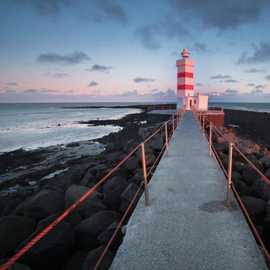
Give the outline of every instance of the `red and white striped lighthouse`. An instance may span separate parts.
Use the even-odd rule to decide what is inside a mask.
[[[189,58],[190,53],[189,53],[188,49],[184,48],[181,54],[182,55],[182,59],[176,61],[177,71],[177,97],[180,98],[184,98],[188,96],[194,96],[194,84],[193,79],[194,75],[193,71],[194,69],[194,65],[193,61]]]

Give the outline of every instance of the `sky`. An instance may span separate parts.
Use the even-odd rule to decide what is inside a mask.
[[[195,63],[195,79],[196,91],[209,94],[210,101],[219,101],[270,102],[270,0],[226,0],[222,1],[210,0],[157,0],[153,1],[136,0],[3,0],[0,3],[0,102],[64,102],[129,101],[167,101],[175,100],[176,82],[176,68],[175,63],[184,47],[188,48]]]

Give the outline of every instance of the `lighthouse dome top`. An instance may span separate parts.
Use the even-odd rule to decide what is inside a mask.
[[[190,54],[189,50],[186,48],[184,48],[181,54],[183,58],[188,58]]]

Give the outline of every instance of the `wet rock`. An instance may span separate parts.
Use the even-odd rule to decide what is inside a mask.
[[[91,216],[96,213],[105,209],[106,208],[102,201],[102,197],[100,193],[96,192],[92,192],[94,193],[80,205],[75,212],[77,212],[84,218],[90,217]],[[83,186],[77,185],[73,185],[67,189],[65,196],[65,203],[66,207],[68,207],[79,199],[88,191],[89,191],[89,188]]]
[[[30,235],[32,234],[35,229],[36,223],[33,219],[27,217],[17,216],[8,216],[0,218],[0,258],[1,258],[7,255],[12,251],[23,241]]]
[[[241,196],[242,200],[250,216],[254,223],[259,224],[261,224],[264,218],[266,211],[266,202],[263,200],[262,199],[249,196]]]
[[[121,199],[120,194],[124,191],[128,184],[125,179],[121,177],[116,176],[112,178],[107,180],[103,186],[104,201],[107,206],[111,209],[118,209],[120,205]]]
[[[17,263],[16,263],[10,267],[9,270],[31,270],[28,266],[23,264]],[[1,260],[0,263],[0,265],[4,264],[7,260]]]
[[[270,157],[266,156],[265,156],[260,159],[260,160],[263,165],[265,168],[265,169],[269,169],[270,167]]]
[[[121,203],[120,207],[120,211],[123,212],[125,211],[132,200],[135,194],[138,190],[139,187],[135,184],[132,183],[127,186],[127,187],[123,192],[121,195],[122,200]],[[138,197],[139,199],[139,196]]]
[[[103,244],[106,245],[112,237],[116,230],[118,225],[118,222],[114,222],[103,232],[99,235],[97,239],[98,239],[99,244]],[[121,227],[115,236],[113,242],[110,247],[110,249],[112,249],[119,246],[121,242],[122,238],[122,234]]]
[[[162,136],[158,135],[154,137],[150,142],[150,146],[154,151],[158,152],[162,149],[164,142],[164,140]]]
[[[94,175],[96,179],[96,181],[99,181],[104,175],[105,177],[105,175],[108,170],[108,168],[106,164],[100,164],[98,165],[97,165],[93,167],[92,168],[92,172]]]
[[[245,182],[244,182],[239,179],[235,179],[233,182],[236,189],[241,196],[246,196],[250,195],[251,191],[250,185],[249,187]]]
[[[89,252],[84,262],[82,270],[93,270],[95,266],[105,247],[106,246],[101,246]],[[105,255],[99,266],[98,270],[108,270],[113,260],[113,254],[108,250]]]
[[[251,190],[251,194],[258,198],[260,198],[266,201],[270,200],[270,186],[266,184],[263,180],[259,179],[252,185]]]
[[[92,168],[89,168],[85,174],[84,175],[80,182],[80,185],[87,186],[91,183],[95,184],[94,183],[96,178],[95,177],[93,173],[92,172]]]
[[[133,156],[132,158],[128,160],[125,164],[125,166],[128,170],[133,171],[137,169],[138,169],[139,165],[138,158],[137,160],[136,156]]]
[[[91,217],[84,220],[75,228],[77,246],[82,249],[87,249],[92,248],[97,246],[97,239],[100,234],[104,231],[105,231],[108,226],[120,219],[120,215],[118,213],[111,211],[103,211],[96,214]]]
[[[239,161],[234,161],[233,164],[233,170],[238,171],[236,172],[242,173],[242,172],[246,167],[244,163]]]
[[[37,219],[41,219],[53,214],[63,211],[64,207],[64,194],[60,192],[44,189],[39,192],[31,197],[27,199],[16,207],[15,212],[17,214],[23,215],[35,218]]]
[[[70,225],[64,221],[58,224],[43,238],[24,255],[22,259],[22,262],[28,265],[33,269],[45,270],[50,269],[54,270],[58,269],[63,264],[70,254],[74,243],[74,233]],[[20,248],[33,238],[35,235],[41,231],[52,222],[52,217],[42,220],[38,225],[35,232],[20,246]]]
[[[270,168],[266,170],[264,174],[267,178],[268,177],[269,180],[270,178]]]
[[[76,147],[80,146],[80,143],[76,142],[73,142],[69,143],[65,146],[68,147]]]
[[[240,180],[241,178],[241,174],[239,172],[235,171],[233,171],[232,174],[232,179],[235,180]]]
[[[243,169],[242,173],[242,177],[243,181],[245,181],[248,185],[252,185],[256,180],[257,182],[258,177],[258,173],[252,168],[248,165]]]
[[[88,253],[87,251],[79,250],[80,251],[76,251],[67,262],[65,266],[64,266],[62,270],[81,270],[83,266],[83,264],[85,260]]]

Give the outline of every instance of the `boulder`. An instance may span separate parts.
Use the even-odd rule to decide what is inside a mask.
[[[248,165],[246,165],[242,172],[242,177],[243,181],[245,181],[248,185],[252,185],[254,182],[258,180],[259,176],[257,172],[252,168]]]
[[[244,163],[239,161],[233,161],[233,170],[238,171],[236,172],[242,173],[242,172],[245,168],[246,167]]]
[[[250,195],[251,191],[251,187],[249,186],[244,182],[239,179],[234,179],[236,180],[233,180],[234,185],[238,193],[242,196],[246,196]]]
[[[58,224],[43,238],[26,253],[22,258],[22,262],[28,265],[33,269],[45,270],[50,269],[55,270],[59,268],[69,256],[74,244],[74,233],[71,227],[71,225],[64,221]],[[38,225],[35,232],[20,246],[20,248],[28,242],[36,235],[52,222],[53,218],[49,216],[49,218],[42,220]]]
[[[265,169],[269,169],[270,167],[270,157],[269,156],[265,156],[260,159],[260,160],[263,165]]]
[[[8,216],[0,218],[0,258],[4,258],[2,257],[9,255],[9,253],[16,249],[17,246],[28,237],[32,234],[35,229],[36,224],[35,220],[32,219],[28,217],[18,216]]]
[[[91,168],[92,169],[92,173],[93,173],[96,179],[96,182],[100,180],[104,175],[105,177],[105,175],[108,170],[108,166],[104,164],[99,164]]]
[[[162,148],[164,144],[164,140],[163,139],[160,135],[160,134],[155,136],[154,137],[150,142],[150,146],[155,152],[159,152]]]
[[[9,270],[31,270],[28,266],[23,264],[17,263],[16,263],[10,267]],[[1,260],[0,263],[0,265],[4,264],[7,260]]]
[[[123,212],[125,211],[135,195],[135,194],[138,190],[139,187],[136,184],[130,183],[127,187],[123,192],[121,195],[122,200],[121,203],[120,207],[120,211]],[[139,199],[139,196],[138,197]]]
[[[266,184],[263,180],[259,179],[256,181],[255,181],[251,188],[251,194],[256,197],[259,198],[260,198],[266,201],[270,200],[270,186]]]
[[[75,229],[77,245],[78,248],[83,249],[87,249],[92,248],[97,246],[97,239],[100,234],[109,226],[113,223],[118,221],[120,219],[120,215],[118,213],[111,211],[102,211],[82,221]]]
[[[250,216],[254,223],[259,224],[261,224],[264,218],[266,211],[266,205],[267,205],[265,201],[259,198],[254,197],[250,196],[242,196],[241,198]]]
[[[135,157],[137,156],[134,156],[132,157],[126,162],[124,166],[125,166],[125,168],[131,171],[136,171],[134,170],[138,169],[139,165],[139,162],[137,158]]]
[[[109,179],[107,180],[103,186],[103,191],[104,201],[107,206],[111,209],[115,209],[115,210],[119,208],[121,200],[121,194],[127,186],[128,184],[125,179],[121,177],[116,176]]]
[[[262,171],[263,169],[263,163],[259,160],[257,159],[256,155],[252,154],[248,154],[247,157],[258,169]]]
[[[106,208],[104,204],[102,202],[102,197],[100,193],[96,192],[94,192],[91,196],[84,201],[84,202],[74,211],[79,213],[83,218],[86,218],[96,213],[105,209]],[[77,185],[71,185],[66,192],[65,197],[65,203],[66,207],[68,207],[72,204],[78,200],[88,191],[89,191],[89,188],[83,186]]]
[[[233,181],[237,180],[241,180],[241,174],[240,173],[236,171],[232,171],[232,179]]]
[[[15,214],[23,215],[31,217],[38,219],[41,219],[53,214],[63,211],[64,207],[64,194],[60,192],[51,190],[44,189],[39,192],[31,197],[27,199],[22,203],[17,206],[15,210]]]
[[[89,168],[86,172],[82,178],[80,182],[80,185],[84,186],[88,186],[89,183],[94,183],[96,179],[94,176],[94,174],[92,172],[92,168]]]
[[[107,245],[107,244],[112,237],[115,232],[116,229],[118,225],[118,222],[114,222],[103,232],[99,235],[97,239],[99,243],[99,244],[104,245],[102,244]],[[120,245],[122,238],[122,234],[121,227],[115,236],[113,241],[110,247],[110,249],[117,247]]]
[[[88,253],[86,258],[83,264],[83,266],[82,270],[93,270],[104,249],[105,247],[106,246],[101,246],[93,250]],[[105,270],[109,269],[114,257],[110,250],[108,250],[102,260],[101,263],[98,268],[100,270]]]
[[[264,174],[270,181],[270,168],[266,170]]]
[[[88,253],[87,251],[79,250],[80,251],[76,251],[69,259],[65,265],[62,270],[81,270],[83,266],[83,264],[85,260]]]

